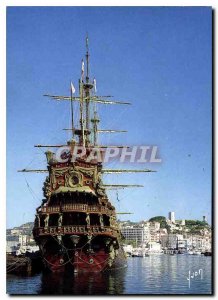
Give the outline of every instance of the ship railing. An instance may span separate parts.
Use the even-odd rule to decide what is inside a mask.
[[[68,234],[103,234],[115,236],[117,235],[118,230],[114,228],[107,226],[99,226],[95,225],[91,226],[77,225],[67,225],[58,227],[56,226],[40,227],[36,229],[36,234],[40,236],[49,235]]]
[[[112,211],[105,207],[98,205],[77,204],[63,204],[60,206],[46,206],[41,208],[41,212],[44,213],[50,213],[65,212],[70,212],[72,211],[90,213],[98,213],[111,214],[112,212]]]
[[[60,212],[60,206],[45,206],[47,207],[42,207],[41,210],[43,213],[49,213],[56,212]]]
[[[65,204],[61,205],[61,207],[63,212],[66,211],[79,211],[86,212],[87,210],[88,205],[84,204]]]

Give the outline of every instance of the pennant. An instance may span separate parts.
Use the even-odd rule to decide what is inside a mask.
[[[94,89],[95,94],[97,91],[96,85],[96,81],[95,77],[93,81]]]
[[[88,36],[87,34],[86,41],[86,47],[88,50]]]
[[[71,83],[71,91],[73,95],[75,92],[75,88],[72,82]]]
[[[81,71],[82,79],[84,76],[84,69],[85,65],[84,67],[84,61],[82,59],[82,66]]]

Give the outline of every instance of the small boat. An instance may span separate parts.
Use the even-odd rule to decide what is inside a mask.
[[[132,257],[143,257],[143,255],[139,253],[134,253],[133,252]]]
[[[201,255],[201,252],[200,251],[197,251],[193,252],[193,255]]]
[[[140,248],[138,249],[134,249],[132,252],[132,257],[143,257],[143,254]]]

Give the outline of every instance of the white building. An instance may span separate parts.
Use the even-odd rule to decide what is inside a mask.
[[[150,230],[149,226],[144,225],[143,228],[143,244],[147,244],[150,240],[151,236],[150,234]]]
[[[185,219],[182,219],[181,221],[181,225],[184,226],[185,226]]]
[[[30,238],[30,236],[29,235],[21,234],[19,236],[19,242],[21,246],[25,246],[28,245]]]
[[[177,235],[175,234],[169,234],[168,237],[168,248],[171,249],[177,249]]]
[[[151,252],[151,253],[155,253],[155,252],[157,253],[161,251],[161,244],[156,242],[149,242],[148,245],[148,253]]]
[[[142,244],[143,243],[144,233],[144,228],[142,226],[138,226],[139,225],[135,226],[123,226],[121,227],[121,231],[123,235],[125,238],[126,242],[134,241],[135,242],[137,246]]]
[[[11,235],[7,235],[6,240],[6,253],[14,253],[17,249],[19,245],[19,236]]]
[[[149,241],[155,242],[159,242],[160,238],[160,234],[159,231],[160,227],[160,223],[158,222],[142,222],[142,223],[138,225],[134,225],[130,226],[131,225],[125,225],[121,226],[121,231],[124,236],[126,240],[126,242],[132,241],[136,242],[137,247],[138,246],[142,246],[146,245]]]
[[[207,222],[207,220],[206,216],[203,216],[203,222]]]
[[[169,220],[173,223],[175,223],[175,213],[173,212],[169,212]]]

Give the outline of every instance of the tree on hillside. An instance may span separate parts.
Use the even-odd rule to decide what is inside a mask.
[[[166,218],[163,216],[156,216],[151,218],[150,217],[149,222],[160,222],[161,224],[162,221],[166,221]]]
[[[151,219],[150,217],[149,222],[159,222],[160,224],[160,228],[167,228],[167,224],[166,219],[164,216],[157,216],[152,218]]]
[[[209,224],[207,222],[198,220],[185,220],[186,227],[187,226],[208,226]]]

